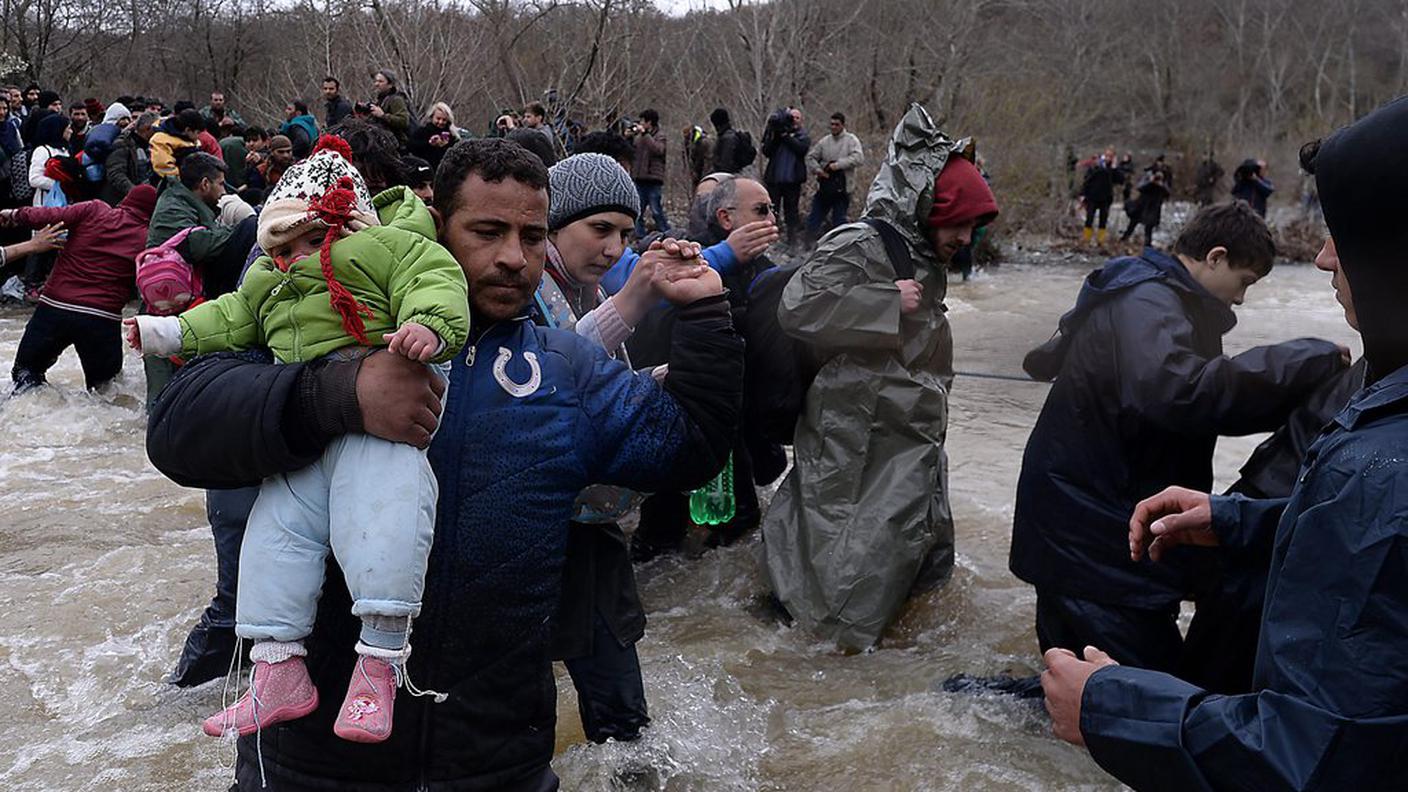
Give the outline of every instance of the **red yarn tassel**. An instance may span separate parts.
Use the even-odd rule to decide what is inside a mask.
[[[328,287],[331,307],[341,316],[344,329],[361,344],[369,345],[364,320],[375,318],[371,309],[356,299],[352,293],[336,279],[331,260],[331,247],[345,225],[355,207],[355,198],[350,177],[343,177],[334,188],[310,202],[309,212],[328,224],[329,228],[320,249],[321,269]],[[335,140],[341,140],[330,136],[323,136]]]

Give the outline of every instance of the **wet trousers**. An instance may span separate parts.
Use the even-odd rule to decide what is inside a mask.
[[[578,695],[579,712],[586,737],[597,744],[609,740],[628,741],[638,739],[641,731],[650,721],[644,689],[642,673],[635,642],[619,640],[598,611],[594,619],[592,648],[589,654],[564,661]]]
[[[211,490],[206,492],[206,512],[213,536],[216,558],[216,576],[215,594],[188,636],[177,664],[168,681],[179,686],[197,685],[226,674],[235,648],[236,588],[241,547],[247,521],[259,490],[258,486],[231,490]]]
[[[122,363],[121,321],[68,310],[41,303],[37,305],[20,341],[12,370],[12,378],[17,392],[45,384],[47,371],[55,365],[59,357],[69,346],[73,346],[79,357],[87,389],[96,388],[111,380],[120,372]]]
[[[363,618],[362,642],[378,648],[400,649],[406,638],[378,631],[368,616],[413,617],[419,613],[427,563],[432,541],[438,486],[425,452],[362,433],[336,438],[316,462],[296,472],[264,480],[246,529],[239,565],[236,633],[252,641],[298,642],[311,633],[324,577],[327,552],[331,551],[342,570],[353,601],[352,613]]]

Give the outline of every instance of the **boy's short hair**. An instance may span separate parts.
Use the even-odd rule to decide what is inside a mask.
[[[242,133],[242,138],[247,142],[266,140],[270,139],[270,134],[266,129],[256,126],[248,126]]]
[[[539,157],[514,142],[499,138],[487,138],[461,141],[448,149],[435,173],[433,188],[436,207],[444,219],[451,217],[457,208],[460,188],[471,174],[477,174],[486,182],[501,182],[510,178],[533,189],[548,190],[548,170]]]
[[[524,109],[524,113],[531,113],[540,117],[547,118],[547,112],[546,107],[540,102],[534,101],[527,104]]]
[[[215,179],[218,174],[227,173],[227,166],[214,156],[195,149],[185,149],[178,156],[178,166],[180,181],[187,189],[196,189],[202,180],[208,178]]]
[[[1235,268],[1250,269],[1263,277],[1271,271],[1276,253],[1276,246],[1270,231],[1263,219],[1244,201],[1232,201],[1205,206],[1184,226],[1173,246],[1173,252],[1203,261],[1212,248],[1220,246],[1227,249],[1229,262]]]
[[[641,120],[658,126],[660,121],[659,112],[653,109],[645,109],[640,114],[640,118]]]

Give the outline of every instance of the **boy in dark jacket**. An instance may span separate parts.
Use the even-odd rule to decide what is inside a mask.
[[[1253,349],[1231,358],[1222,354],[1222,337],[1237,321],[1230,307],[1241,303],[1247,288],[1270,271],[1275,250],[1267,226],[1245,204],[1228,203],[1202,209],[1182,232],[1170,257],[1148,248],[1140,258],[1117,258],[1091,274],[1053,339],[1027,356],[1024,367],[1035,379],[1056,380],[1026,447],[1016,497],[1010,569],[1038,589],[1036,629],[1041,648],[1101,646],[1119,662],[1163,670],[1177,669],[1183,642],[1176,623],[1180,601],[1190,596],[1194,571],[1189,558],[1156,565],[1131,562],[1126,539],[1128,517],[1139,500],[1173,484],[1205,490],[1213,483],[1212,457],[1217,437],[1275,430],[1316,387],[1348,365],[1340,348],[1328,341],[1304,339]]]

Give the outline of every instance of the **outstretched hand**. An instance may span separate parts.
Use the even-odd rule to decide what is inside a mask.
[[[1045,706],[1051,718],[1054,733],[1061,739],[1079,746],[1085,745],[1080,728],[1080,712],[1084,689],[1090,676],[1103,667],[1118,664],[1105,653],[1094,647],[1087,646],[1084,650],[1085,660],[1080,659],[1067,648],[1050,648],[1043,657],[1047,667],[1040,677],[1044,695]]]
[[[1182,544],[1211,547],[1220,544],[1211,527],[1212,521],[1209,494],[1180,487],[1170,487],[1157,494],[1142,501],[1137,505],[1129,523],[1129,543],[1131,559],[1137,562],[1147,553],[1152,560],[1159,561],[1171,548]]]
[[[429,361],[439,349],[440,339],[434,332],[422,325],[412,322],[407,322],[393,332],[384,336],[388,351],[408,359],[424,363]]]

